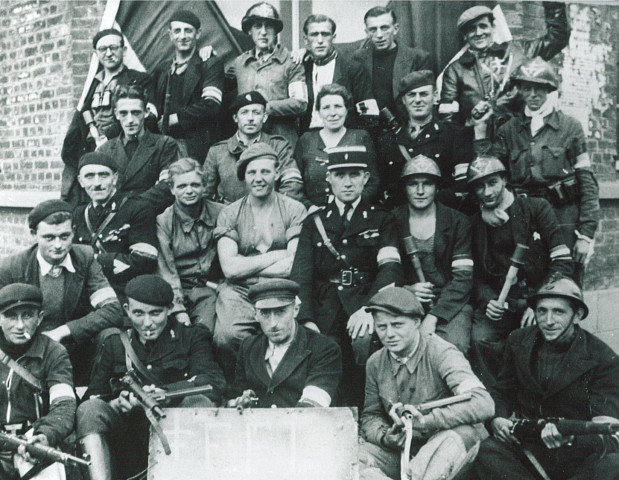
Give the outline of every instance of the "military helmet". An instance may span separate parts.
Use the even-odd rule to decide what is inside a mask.
[[[441,179],[441,172],[435,161],[428,157],[423,155],[418,155],[407,161],[401,173],[400,179],[403,180],[414,175],[427,175]]]
[[[467,184],[471,185],[475,182],[495,173],[505,173],[506,169],[502,162],[498,158],[491,156],[479,156],[469,165],[467,173]]]
[[[527,301],[529,306],[534,309],[535,309],[538,300],[545,298],[559,297],[574,301],[578,306],[584,310],[584,314],[582,319],[586,318],[589,312],[587,305],[584,302],[582,290],[580,288],[571,278],[561,276],[557,278],[552,278],[547,282],[541,286],[537,292],[529,297]]]
[[[280,33],[283,29],[283,23],[276,8],[267,2],[260,2],[251,6],[246,13],[242,20],[241,26],[244,33],[248,34],[253,24],[258,21],[264,21],[273,25],[276,33]]]
[[[535,58],[526,62],[518,67],[512,75],[511,79],[516,82],[520,82],[524,81],[547,86],[556,91],[558,87],[558,80],[553,66],[539,57],[535,57]]]

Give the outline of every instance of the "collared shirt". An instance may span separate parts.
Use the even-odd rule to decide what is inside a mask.
[[[270,376],[272,377],[278,366],[288,350],[294,341],[296,337],[296,329],[298,328],[295,321],[295,331],[288,341],[284,344],[274,344],[269,339],[267,348],[265,354],[265,360],[267,363],[267,370]]]
[[[313,98],[316,98],[321,88],[325,85],[333,83],[337,55],[330,61],[324,65],[317,65],[313,63],[312,71],[313,79]],[[322,119],[318,113],[315,101],[314,103],[312,113],[311,122],[309,128],[322,128],[324,125]]]
[[[339,212],[340,216],[343,217],[346,206],[346,204],[335,197],[334,200]],[[350,220],[356,208],[359,204],[361,200],[361,196],[360,196],[353,202],[351,203],[352,207],[349,211],[346,220]]]
[[[41,276],[47,276],[54,266],[48,262],[44,259],[39,251],[37,251],[36,257],[39,264]],[[76,272],[75,268],[72,262],[70,254],[67,254],[63,261],[57,266],[64,267],[68,271],[72,273]]]
[[[243,141],[240,137],[238,130],[235,134],[235,136],[238,142],[241,146],[246,147],[252,144],[261,142],[262,134],[262,132],[259,133],[257,137],[256,137],[248,143],[243,142]]]

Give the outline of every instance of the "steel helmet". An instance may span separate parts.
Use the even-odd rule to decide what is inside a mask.
[[[400,179],[403,180],[414,175],[426,175],[436,177],[439,181],[441,178],[441,172],[435,161],[428,157],[423,155],[418,155],[407,161],[401,173]]]
[[[544,85],[549,87],[553,90],[557,90],[558,86],[558,80],[553,66],[539,57],[535,57],[535,58],[526,62],[518,67],[511,76],[511,79],[516,82],[520,82],[524,81]]]
[[[470,164],[467,171],[467,184],[471,185],[475,182],[488,176],[497,173],[505,173],[506,169],[502,162],[498,158],[491,156],[479,156],[472,162]]]
[[[258,21],[264,21],[273,25],[277,34],[283,30],[283,23],[276,8],[267,2],[260,2],[251,6],[246,13],[242,20],[241,26],[244,33],[249,33],[250,30],[253,24]]]
[[[583,299],[583,293],[577,284],[571,279],[567,277],[560,276],[551,279],[539,288],[539,290],[533,295],[528,298],[528,304],[531,308],[535,309],[538,300],[544,298],[561,297],[576,302],[579,308],[583,308],[584,312],[582,319],[587,317],[589,310]]]

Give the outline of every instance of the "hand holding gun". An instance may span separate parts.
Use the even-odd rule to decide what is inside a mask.
[[[42,461],[51,462],[58,462],[67,465],[73,464],[87,466],[91,464],[90,459],[87,454],[82,458],[76,457],[64,452],[40,443],[32,443],[17,436],[2,432],[0,432],[0,450],[8,450],[17,453],[21,446],[32,458]]]
[[[235,407],[240,414],[245,410],[243,409],[256,407],[259,400],[254,391],[250,389],[243,391],[242,395],[228,402],[228,407]]]
[[[547,424],[554,424],[560,434],[565,436],[576,435],[593,435],[597,434],[606,435],[612,435],[619,432],[619,423],[601,423],[589,421],[576,420],[572,420],[561,418],[551,418],[533,419],[514,419],[511,429],[511,433],[521,441],[528,440],[540,440],[542,431]]]

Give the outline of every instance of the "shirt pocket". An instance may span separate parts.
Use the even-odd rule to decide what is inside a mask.
[[[369,248],[378,248],[381,237],[379,232],[376,230],[369,230],[371,231],[362,232],[356,235],[355,240],[356,244],[360,247]]]
[[[518,183],[524,181],[527,176],[527,173],[529,169],[528,163],[528,159],[530,155],[530,151],[527,149],[521,149],[510,152],[509,167],[510,175],[512,181]]]
[[[175,376],[175,374],[181,374],[189,370],[189,363],[188,359],[184,358],[172,358],[174,359],[169,359],[162,362],[162,366],[166,372]]]
[[[541,169],[543,177],[549,180],[562,178],[574,172],[573,166],[569,163],[566,149],[562,147],[557,147],[543,146],[541,156]]]

